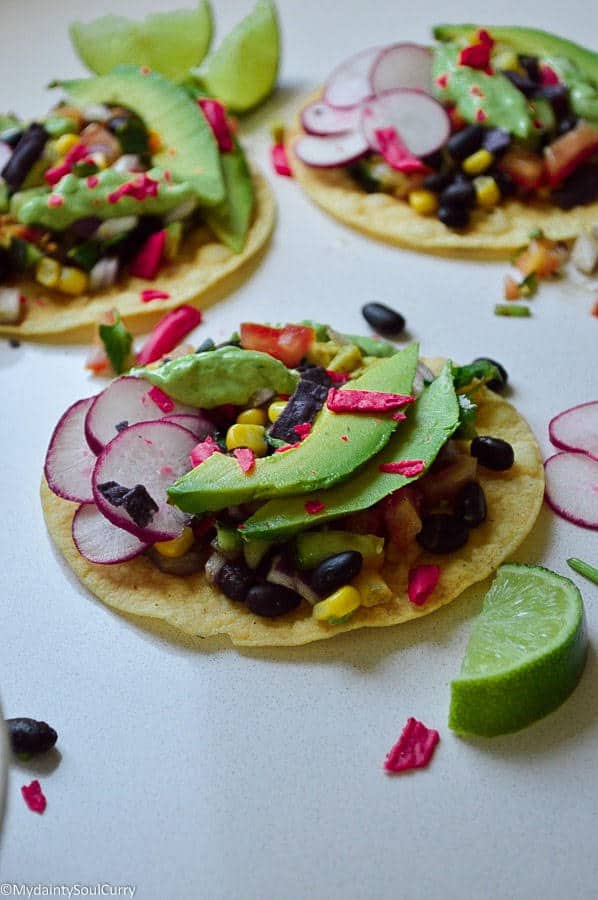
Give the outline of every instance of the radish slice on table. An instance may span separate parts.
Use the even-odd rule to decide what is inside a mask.
[[[304,108],[301,113],[301,123],[304,130],[308,133],[321,136],[346,133],[358,127],[360,119],[360,106],[355,106],[348,109],[343,109],[332,107],[323,101],[315,101]]]
[[[361,126],[366,140],[371,149],[379,152],[380,148],[376,135],[377,131],[393,128],[412,154],[416,156],[425,156],[442,147],[450,135],[450,119],[443,107],[433,98],[423,92],[409,89],[397,89],[380,95],[365,104],[362,109]]]
[[[48,485],[53,492],[63,499],[80,503],[93,503],[93,494],[91,481],[96,458],[86,441],[84,427],[86,415],[95,398],[91,397],[77,401],[64,413],[55,428],[50,441],[45,461],[44,472]]]
[[[72,536],[76,547],[80,554],[92,563],[105,564],[115,564],[128,561],[145,551],[150,545],[139,540],[135,536],[112,524],[99,511],[94,503],[83,503],[75,514],[72,525]]]
[[[213,434],[216,429],[213,423],[201,415],[193,414],[177,414],[165,416],[162,421],[172,422],[185,428],[191,432],[195,436],[197,440],[202,440],[209,435]]]
[[[371,78],[373,93],[377,95],[389,90],[409,88],[431,93],[432,89],[432,53],[429,48],[411,43],[398,43],[387,48],[380,53],[372,69]]]
[[[97,454],[123,429],[136,423],[161,419],[165,416],[198,413],[192,408],[172,401],[172,407],[163,409],[152,397],[152,385],[142,379],[131,376],[124,376],[115,380],[100,394],[96,397],[87,414],[85,421],[85,436],[91,449]]]
[[[309,135],[299,138],[294,145],[294,152],[301,161],[313,167],[329,168],[346,165],[359,159],[369,151],[368,143],[360,132],[352,132],[342,135],[317,136]]]
[[[582,453],[560,452],[551,457],[545,462],[546,500],[553,510],[562,517],[585,528],[598,529],[598,461]]]
[[[190,455],[197,442],[195,435],[179,425],[163,420],[136,423],[120,432],[104,449],[97,460],[92,479],[94,499],[101,513],[115,525],[133,534],[141,541],[151,542],[169,540],[181,534],[187,517],[167,502],[166,488],[192,468]]]
[[[591,401],[563,411],[553,418],[549,425],[549,436],[551,441],[555,446],[563,449],[584,452],[594,459],[598,460],[598,401]]]
[[[363,51],[351,57],[335,69],[327,81],[324,90],[324,99],[330,106],[342,108],[351,107],[372,96],[371,73],[374,64],[384,48],[380,47],[374,47]]]

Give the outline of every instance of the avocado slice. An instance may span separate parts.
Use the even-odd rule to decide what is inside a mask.
[[[217,143],[209,126],[200,110],[184,89],[175,85],[157,73],[133,66],[119,66],[109,74],[92,78],[56,82],[52,84],[61,86],[74,103],[80,106],[96,103],[109,103],[126,107],[141,117],[148,128],[155,131],[161,138],[163,149],[152,157],[153,164],[170,171],[175,179],[188,182],[192,186],[201,205],[213,206],[224,200],[225,190]]]
[[[438,377],[425,389],[408,415],[408,424],[391,438],[384,451],[371,460],[355,477],[326,491],[282,500],[275,499],[268,502],[246,521],[241,532],[243,540],[280,540],[301,530],[369,508],[386,496],[421,476],[408,477],[380,472],[379,466],[383,463],[412,459],[423,459],[427,471],[440,450],[459,425],[459,407],[453,384],[451,364],[447,363]],[[305,503],[310,500],[318,500],[324,504],[323,511],[310,515],[306,514]]]
[[[319,490],[346,478],[384,447],[398,424],[394,419],[360,414],[336,414],[324,407],[318,416],[311,433],[294,449],[256,460],[254,471],[246,476],[234,457],[216,453],[167,489],[170,500],[185,512],[216,511],[232,505],[283,495],[303,494],[310,490]],[[414,344],[397,354],[371,365],[362,376],[351,381],[350,388],[358,390],[408,392],[411,388],[418,360],[418,346]]]
[[[238,253],[243,249],[251,220],[254,204],[254,192],[251,176],[244,153],[239,143],[235,140],[233,151],[224,153],[220,157],[226,192],[225,197],[220,204],[205,211],[204,218],[222,243]]]
[[[212,409],[225,404],[244,405],[258,392],[265,388],[284,394],[293,394],[300,377],[274,357],[262,352],[245,350],[235,346],[225,346],[214,350],[192,354],[171,360],[155,368],[138,367],[131,370],[132,375],[143,378],[161,389],[177,402],[206,409]]]

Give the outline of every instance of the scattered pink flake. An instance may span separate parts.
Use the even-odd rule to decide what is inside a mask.
[[[19,301],[21,305],[23,305],[27,303],[27,299],[26,296],[22,295],[19,296]]]
[[[172,466],[168,465],[167,465],[160,467],[160,475],[165,476],[169,476],[174,474],[174,470]]]
[[[478,108],[475,114],[475,118],[477,122],[483,122],[488,118],[488,114],[482,108]]]
[[[274,453],[282,453],[291,450],[295,448],[299,445],[299,442],[296,443],[284,445],[275,449]]]
[[[597,299],[593,306],[591,311],[591,315],[598,318],[598,301]]]
[[[341,440],[343,440],[345,442],[349,442],[349,438],[348,435],[344,434],[342,435],[341,436]]]
[[[215,453],[220,453],[221,451],[219,446],[209,434],[204,440],[196,445],[192,450],[190,454],[190,458],[191,462],[194,467],[199,465]]]
[[[325,509],[325,504],[318,500],[307,500],[304,505],[305,510],[309,515],[313,515],[319,513]]]
[[[271,159],[273,167],[276,173],[282,176],[292,177],[293,173],[283,144],[276,144],[271,147]]]
[[[172,183],[172,173],[168,170],[164,170],[163,175],[164,179],[168,184]]]
[[[396,411],[391,417],[393,420],[399,422],[404,421],[408,418],[407,417],[405,413],[401,411]]]
[[[139,201],[146,199],[148,197],[153,197],[157,196],[159,186],[159,182],[151,177],[145,172],[137,174],[129,181],[121,185],[114,191],[107,195],[108,203],[115,204],[123,197],[130,196]]]
[[[480,98],[485,98],[485,95],[479,85],[472,85],[469,90],[469,92],[472,96],[476,96]]]
[[[326,373],[329,377],[333,384],[342,384],[346,383],[349,379],[349,374],[346,373],[336,372],[332,370],[326,370]]]
[[[487,43],[480,42],[463,48],[459,53],[458,64],[477,69],[485,70],[489,65],[492,45]]]
[[[64,197],[59,194],[53,194],[53,193],[49,195],[47,203],[48,207],[53,208],[62,206],[64,203]]]
[[[435,83],[441,88],[446,88],[448,83],[448,73],[441,73],[441,74],[435,78]]]
[[[438,582],[440,574],[440,567],[436,565],[420,565],[410,569],[408,575],[408,597],[410,602],[418,606],[422,606],[434,590]]]
[[[334,412],[362,412],[373,413],[390,411],[414,402],[414,397],[385,392],[330,388],[326,402],[328,409]]]
[[[410,152],[398,133],[393,127],[375,130],[375,136],[381,153],[385,160],[391,168],[406,174],[417,173],[425,173],[429,171],[428,167],[419,159]]]
[[[146,75],[151,74],[152,70],[151,68],[145,65],[140,67],[140,72],[142,75]]]
[[[87,179],[87,186],[89,189],[93,189],[97,187],[99,183],[99,179],[97,175],[90,175]]]
[[[248,474],[254,470],[255,466],[255,457],[253,451],[248,448],[238,448],[233,451],[233,454],[239,463],[242,470],[245,474]]]
[[[231,152],[234,146],[227,120],[225,107],[219,101],[208,98],[202,98],[197,101],[216,139],[220,151],[224,153]]]
[[[145,303],[149,302],[153,300],[164,299],[169,299],[170,295],[168,292],[154,289],[143,289],[140,294],[141,301]]]
[[[407,722],[399,739],[389,752],[384,763],[384,768],[387,772],[396,773],[411,769],[425,767],[429,762],[439,738],[439,732],[429,728],[411,716]]]
[[[553,68],[546,64],[542,64],[540,67],[540,79],[542,85],[555,85],[560,83],[560,80],[557,74]]]
[[[386,473],[401,475],[405,477],[413,477],[420,474],[425,469],[425,464],[423,460],[401,460],[401,461],[385,463],[379,465],[379,471]]]
[[[48,184],[52,187],[60,181],[65,175],[70,173],[75,163],[84,159],[88,153],[88,149],[86,145],[82,143],[78,143],[68,152],[64,158],[63,162],[56,166],[47,170],[44,174],[44,178]]]
[[[309,435],[312,429],[311,423],[308,422],[304,423],[299,423],[292,427],[294,431],[300,439],[304,439],[308,435]]]
[[[487,30],[483,29],[478,29],[476,35],[477,41],[483,45],[488,46],[491,50],[495,44],[494,40]]]
[[[40,784],[37,779],[32,781],[29,785],[25,785],[21,787],[21,792],[26,804],[30,810],[39,814],[43,814],[47,806],[47,801]]]
[[[153,386],[147,393],[150,399],[159,407],[162,412],[167,413],[171,412],[174,408],[174,402],[168,395],[157,386]]]

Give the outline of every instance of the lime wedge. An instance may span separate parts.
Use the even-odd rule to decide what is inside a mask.
[[[485,599],[481,614],[474,625],[463,661],[460,676],[452,682],[449,727],[457,733],[491,736],[517,731],[557,708],[577,685],[585,663],[587,644],[583,603],[579,590],[570,580],[542,567],[508,564],[501,567]]]
[[[196,9],[174,11],[149,15],[139,22],[121,16],[107,15],[86,24],[74,21],[70,27],[70,35],[74,48],[85,65],[94,73],[106,74],[118,65],[125,64],[147,66],[174,81],[180,81],[188,75],[188,70],[202,61],[210,46],[213,28],[211,7],[208,0],[200,0]]]
[[[207,93],[219,99],[233,112],[245,112],[262,102],[271,92],[275,84],[279,67],[280,35],[275,7],[271,0],[258,0],[252,12],[230,32],[216,51],[209,55],[201,67],[192,73]]]

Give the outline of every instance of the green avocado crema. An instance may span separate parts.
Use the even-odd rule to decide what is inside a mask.
[[[455,431],[459,423],[459,407],[453,384],[451,364],[447,363],[441,373],[423,392],[412,409],[407,412],[408,422],[393,435],[386,447],[350,480],[323,491],[291,498],[270,500],[244,523],[244,528],[240,533],[244,541],[284,539],[301,530],[369,508],[390,494],[421,476],[408,477],[381,472],[379,466],[384,463],[418,459],[423,461],[427,471],[442,447]],[[305,502],[318,500],[325,505],[321,511],[312,515],[305,514]]]
[[[299,376],[273,357],[264,353],[246,350],[233,346],[226,346],[215,350],[190,355],[171,360],[154,369],[142,367],[132,369],[131,374],[143,378],[161,389],[170,397],[180,403],[207,409],[211,409],[225,404],[246,405],[260,390],[269,389],[280,394],[293,394],[299,380]]]
[[[141,199],[128,195],[110,198],[119,188],[138,179],[139,175],[119,173],[113,169],[108,168],[93,176],[91,181],[85,177],[79,178],[71,173],[63,177],[50,194],[45,188],[15,193],[11,201],[11,212],[22,224],[46,227],[56,231],[63,231],[80,219],[95,216],[103,220],[134,215],[164,215],[173,210],[185,201],[195,198],[192,187],[185,183],[172,182],[161,168],[154,168],[144,174],[157,183],[156,196],[149,194]]]
[[[185,512],[203,513],[258,499],[297,495],[324,488],[344,480],[376,454],[387,444],[398,423],[387,415],[383,417],[356,413],[336,414],[324,407],[317,416],[311,432],[296,448],[256,460],[254,470],[246,476],[235,458],[224,454],[216,453],[169,488],[168,493],[170,500]],[[418,346],[414,344],[393,356],[374,363],[359,377],[351,381],[349,387],[354,390],[389,391],[404,394],[411,390],[418,359]]]

